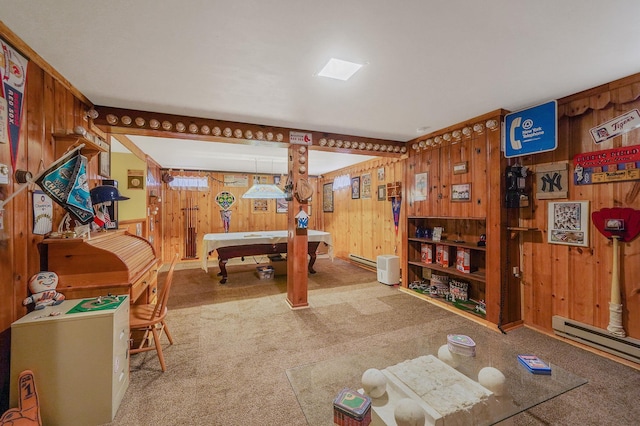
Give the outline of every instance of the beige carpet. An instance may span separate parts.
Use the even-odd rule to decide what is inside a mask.
[[[290,381],[291,372],[313,363],[334,360],[369,348],[378,348],[390,355],[401,346],[436,331],[453,329],[470,336],[487,332],[486,328],[455,314],[375,281],[375,274],[340,260],[319,259],[315,269],[319,272],[309,278],[309,309],[291,310],[286,303],[286,277],[260,281],[255,274],[255,265],[230,267],[228,284],[220,285],[215,275],[217,268],[211,268],[208,274],[199,269],[183,269],[176,272],[168,319],[176,344],[169,346],[164,342],[168,372],[162,373],[155,353],[139,354],[131,358],[131,383],[112,425],[279,425],[331,425],[332,421],[308,423]],[[639,371],[523,327],[497,337],[506,345],[513,345],[523,352],[532,352],[588,380],[586,384],[515,417],[514,423],[520,425],[633,425],[640,416],[640,405],[637,400],[640,384]],[[322,397],[317,399],[315,411],[326,410],[331,413],[331,400]],[[345,374],[343,386],[359,386]]]

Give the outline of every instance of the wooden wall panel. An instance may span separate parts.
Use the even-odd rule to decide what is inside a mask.
[[[533,195],[530,209],[521,209],[520,226],[539,229],[522,235],[522,259],[523,317],[526,323],[551,332],[551,319],[554,314],[586,323],[606,330],[609,320],[608,304],[610,296],[611,274],[613,263],[611,241],[600,234],[589,220],[589,247],[576,247],[551,244],[547,243],[547,210],[550,201],[585,200],[590,202],[590,212],[609,207],[627,207],[640,210],[638,195],[640,181],[615,182],[575,186],[571,175],[568,200],[538,200]],[[574,171],[572,160],[576,154],[600,151],[615,148],[640,145],[640,129],[635,129],[597,145],[593,142],[589,130],[606,121],[640,107],[639,94],[640,74],[559,100],[559,145],[556,151],[523,158],[519,160],[533,169],[539,164],[554,162],[569,162],[570,174]],[[630,337],[640,338],[640,286],[637,279],[640,274],[640,266],[636,260],[640,254],[640,241],[637,237],[634,241],[624,244],[620,254],[620,272],[624,310],[623,315],[623,326]],[[537,191],[533,185],[532,194]]]
[[[183,189],[171,189],[167,183],[161,183],[163,196],[162,209],[163,261],[168,262],[173,253],[178,252],[183,260],[201,260],[202,238],[206,233],[225,233],[221,213],[221,208],[215,203],[215,197],[222,191],[231,192],[237,200],[229,209],[231,213],[229,232],[256,232],[268,230],[286,230],[288,221],[286,213],[276,213],[276,200],[266,200],[268,210],[264,212],[254,210],[254,200],[241,198],[250,187],[224,186],[224,175],[234,174],[211,171],[172,171],[162,170],[160,174],[169,173],[175,176],[196,176],[208,178],[209,186],[208,191],[198,191]],[[196,222],[197,233],[196,240],[196,258],[186,257],[185,250],[185,209],[189,206],[197,207]],[[321,196],[317,191],[316,178],[310,178],[310,183],[316,190],[310,204],[312,209],[309,227],[313,229],[319,229],[317,220],[322,209]],[[266,176],[268,182],[273,182],[274,175],[259,174],[262,177]],[[253,174],[246,174],[250,186],[253,181]],[[239,176],[245,174],[235,173]]]
[[[387,254],[393,254],[401,256],[401,239],[403,223],[401,218],[397,236],[395,229],[391,204],[387,199],[379,202],[377,191],[378,185],[385,185],[390,182],[401,181],[404,170],[404,161],[397,159],[381,158],[366,162],[328,174],[319,179],[317,184],[319,189],[317,210],[321,216],[321,221],[324,225],[324,230],[331,233],[334,246],[332,251],[336,257],[347,259],[352,254],[375,261],[378,255]],[[371,174],[371,198],[352,199],[350,187],[333,191],[334,205],[333,212],[322,212],[322,186],[327,183],[332,183],[336,177],[348,174],[352,177],[361,177],[366,174]],[[405,195],[401,209],[401,215],[405,214],[407,199]],[[378,179],[378,169],[384,169],[384,179]]]
[[[40,270],[40,258],[37,245],[42,240],[42,236],[32,234],[32,188],[28,188],[16,196],[5,206],[4,235],[0,237],[0,280],[3,284],[0,293],[0,412],[4,412],[8,407],[9,349],[9,331],[11,323],[26,314],[27,308],[22,305],[22,300],[28,296],[27,283],[30,277]],[[30,61],[27,70],[27,83],[25,89],[19,147],[15,169],[29,171],[35,176],[46,168],[56,159],[53,139],[50,134],[55,131],[71,132],[75,125],[89,126],[84,120],[86,107],[82,100],[77,98],[72,88],[61,83],[47,71],[34,61]],[[11,176],[9,185],[0,185],[0,199],[5,199],[22,187],[13,180],[14,169],[9,171]],[[15,46],[24,47],[24,43],[19,40],[0,23],[0,35]],[[11,166],[10,144],[0,144],[0,163]],[[88,166],[89,183],[92,188],[96,183],[97,160],[90,160]],[[54,230],[63,215],[63,209],[54,205]]]

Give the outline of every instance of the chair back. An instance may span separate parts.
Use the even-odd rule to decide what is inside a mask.
[[[165,280],[164,285],[159,296],[151,317],[150,319],[152,319],[163,316],[167,310],[166,306],[168,301],[170,289],[172,284],[174,271],[176,265],[179,257],[179,253],[176,253],[173,258]]]

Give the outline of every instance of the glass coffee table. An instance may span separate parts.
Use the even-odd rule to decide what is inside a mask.
[[[286,373],[309,425],[333,425],[333,400],[344,387],[357,390],[362,387],[361,379],[364,372],[371,368],[382,370],[402,362],[430,355],[437,358],[440,347],[447,344],[447,333],[426,334],[418,339],[393,341],[373,344],[359,350],[353,346],[344,349],[349,352],[337,357],[288,369]],[[552,370],[551,375],[533,374],[518,362],[517,354],[535,354],[535,348],[516,348],[502,335],[493,331],[476,329],[471,337],[476,343],[475,357],[468,357],[459,355],[455,357],[458,363],[452,375],[460,375],[462,380],[474,382],[469,384],[477,386],[478,372],[485,367],[493,367],[501,371],[506,378],[503,396],[492,396],[491,411],[483,410],[482,418],[473,417],[471,423],[478,425],[497,423],[584,384],[586,380],[546,360]],[[372,399],[372,425],[385,424],[374,412],[386,404],[388,408],[393,392],[390,387],[388,392],[379,399]],[[436,380],[436,391],[460,393],[455,389],[445,389],[445,385]],[[468,416],[464,424],[470,421]]]

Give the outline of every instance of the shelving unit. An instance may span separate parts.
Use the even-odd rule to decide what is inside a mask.
[[[109,145],[104,141],[87,133],[86,135],[71,133],[55,133],[52,135],[55,140],[55,148],[56,158],[58,158],[65,154],[70,148],[84,144],[82,150],[82,154],[90,158],[101,152],[109,152]]]
[[[450,278],[468,283],[468,299],[478,302],[485,300],[487,280],[486,267],[486,246],[478,245],[482,234],[486,234],[486,218],[471,218],[410,216],[407,220],[407,239],[408,243],[407,264],[408,278],[407,289],[412,282],[422,282],[429,286],[429,281],[432,273],[443,274]],[[459,301],[454,302],[438,297],[433,297],[426,292],[419,292],[425,299],[441,305],[459,308],[461,312],[467,313],[482,318],[486,317],[484,313],[473,309],[474,303],[463,304]],[[436,244],[442,246],[449,251],[449,267],[436,263],[435,253],[431,262],[425,262],[422,257],[422,248],[424,244],[430,244],[435,251]],[[470,272],[464,272],[456,268],[456,253],[458,249],[468,249]],[[415,236],[418,230],[432,229],[436,227],[443,227],[442,238],[438,241],[420,236]]]

